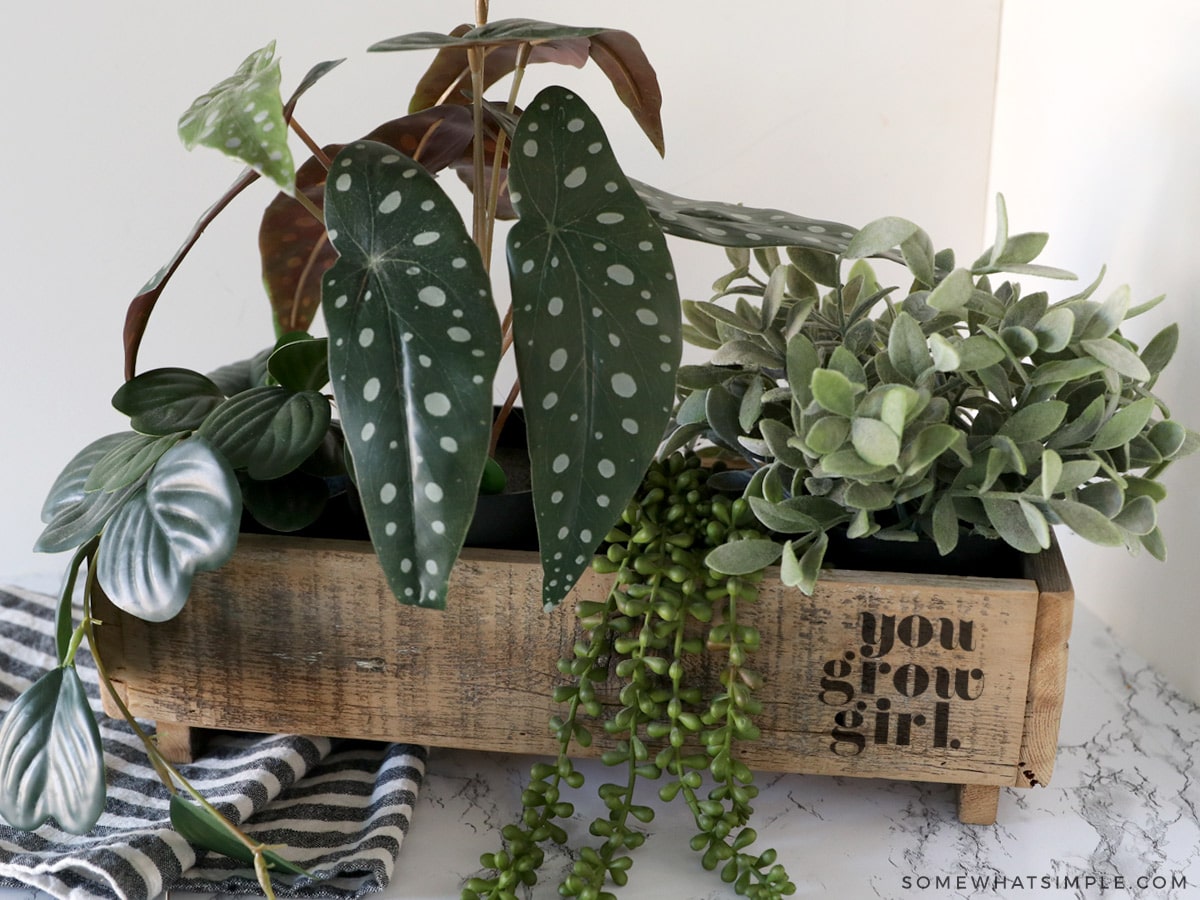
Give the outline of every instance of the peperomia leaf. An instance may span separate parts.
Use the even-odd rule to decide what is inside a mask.
[[[205,418],[224,398],[221,390],[211,379],[197,372],[181,368],[160,368],[143,373],[128,381],[117,390],[112,399],[113,406],[130,417],[132,427],[141,434],[164,435],[197,429]]]
[[[121,609],[147,621],[164,621],[176,615],[186,602],[194,572],[216,570],[229,560],[236,544],[241,512],[240,492],[232,468],[203,438],[195,437],[179,443],[161,457],[144,485],[119,509],[105,528],[96,562],[98,582],[111,601]]]
[[[15,700],[0,725],[0,816],[16,828],[31,832],[52,817],[62,829],[73,834],[85,834],[93,828],[103,811],[106,794],[104,757],[99,731],[83,684],[73,666],[58,666],[45,674]]]
[[[161,456],[185,435],[181,433],[162,436],[134,434],[116,446],[97,462],[89,474],[83,488],[86,492],[99,491],[114,491],[139,481],[154,465]]]
[[[254,854],[247,846],[231,834],[227,828],[210,810],[188,801],[177,794],[172,794],[169,805],[171,823],[178,833],[192,844],[203,849],[216,852],[249,865],[254,864]],[[288,861],[272,850],[264,850],[263,854],[267,862],[268,869],[304,876],[311,875],[308,871]]]
[[[279,386],[265,386],[251,389],[226,400],[205,419],[198,433],[210,441],[235,469],[245,469],[252,478],[264,480],[279,477],[292,471],[320,445],[329,426],[331,415],[329,400],[315,391],[294,392]]]
[[[592,552],[640,483],[668,424],[681,348],[681,316],[677,285],[665,239],[624,177],[595,116],[578,97],[557,86],[540,92],[525,113],[514,137],[509,189],[520,219],[509,235],[508,256],[514,311],[514,343],[524,399],[532,468],[532,482],[544,572],[543,601],[553,605],[563,598],[590,561]]]
[[[287,131],[280,92],[280,69],[274,55],[275,43],[271,42],[245,59],[234,74],[194,101],[179,121],[178,130],[185,147],[190,150],[199,145],[208,146],[240,160],[290,193],[294,188],[295,174],[293,160],[287,141]]]
[[[132,437],[135,433],[126,431],[108,435],[92,442],[69,461],[54,482],[43,505],[42,518],[46,526],[33,548],[39,552],[60,552],[74,549],[100,532],[107,520],[134,491],[136,484],[111,493],[84,491],[87,480],[94,466],[113,449]]]
[[[328,339],[304,337],[280,344],[268,359],[267,366],[269,374],[284,387],[294,391],[318,391],[329,383],[328,356]]]
[[[383,144],[362,141],[345,148],[334,160],[326,198],[327,224],[340,260],[325,274],[321,303],[330,334],[330,370],[340,373],[332,382],[373,543],[394,593],[402,602],[443,607],[448,579],[472,518],[487,451],[492,404],[491,385],[500,355],[500,327],[483,263],[452,203],[420,165]]]

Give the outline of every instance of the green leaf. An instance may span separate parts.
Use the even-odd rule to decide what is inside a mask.
[[[280,74],[278,61],[274,59],[274,41],[246,58],[235,73],[195,100],[179,121],[179,135],[188,150],[200,145],[216,149],[243,162],[255,171],[272,180],[290,194],[294,191],[295,173],[293,160],[287,141],[288,130],[283,115],[283,105],[279,90]]]
[[[1111,338],[1104,338],[1096,340],[1081,340],[1080,345],[1086,353],[1120,374],[1138,381],[1148,381],[1151,375],[1144,363],[1134,352]]]
[[[1096,396],[1074,420],[1060,428],[1047,442],[1047,446],[1059,450],[1089,441],[1099,430],[1104,420],[1106,405],[1104,396]]]
[[[874,221],[863,227],[852,239],[844,254],[847,258],[859,258],[877,255],[899,246],[919,230],[918,226],[911,222],[897,217],[886,217]]]
[[[929,236],[924,230],[918,228],[899,245],[905,262],[917,282],[927,287],[933,287],[936,279],[935,268],[935,251]]]
[[[998,268],[1004,268],[1009,265],[1030,263],[1042,252],[1049,238],[1048,233],[1022,233],[1008,238],[1004,244],[1002,250],[992,263]]]
[[[765,390],[765,385],[762,379],[754,378],[749,384],[742,397],[739,409],[739,425],[744,435],[749,434],[763,413],[763,397]]]
[[[800,470],[807,468],[807,461],[802,452],[788,442],[796,436],[787,425],[775,419],[767,418],[762,420],[758,423],[761,432],[773,457],[790,468]]]
[[[1093,543],[1106,546],[1120,546],[1125,542],[1122,530],[1100,512],[1088,505],[1071,500],[1050,500],[1049,508],[1061,519],[1063,523],[1081,537]]]
[[[329,497],[329,492],[324,479],[301,471],[294,471],[276,479],[261,481],[246,477],[239,480],[244,506],[254,519],[271,530],[286,533],[298,531],[316,522],[325,510]]]
[[[1070,342],[1074,328],[1074,313],[1068,308],[1060,307],[1050,311],[1040,319],[1033,329],[1038,341],[1038,348],[1047,353],[1057,353],[1065,349]]]
[[[948,554],[957,546],[960,527],[952,496],[948,493],[944,493],[935,504],[932,516],[932,526],[933,536],[940,554],[944,556]]]
[[[236,478],[230,466],[203,438],[195,437],[175,445],[160,458],[144,485],[118,510],[104,530],[96,562],[97,580],[115,606],[147,621],[165,621],[178,613],[186,601],[194,573],[215,570],[228,562],[236,545],[242,505]]]
[[[953,448],[964,464],[969,464],[970,458],[966,453],[966,445],[965,434],[957,428],[945,423],[935,423],[924,428],[906,449],[901,460],[906,477],[913,477],[924,471],[949,450]]]
[[[1063,384],[1073,381],[1086,379],[1105,370],[1105,364],[1096,359],[1081,357],[1065,360],[1055,360],[1039,364],[1032,374],[1030,381],[1035,387],[1050,384]]]
[[[1064,401],[1052,400],[1028,406],[1015,412],[1000,428],[998,434],[1008,437],[1018,444],[1042,441],[1054,432],[1061,424],[1067,413],[1068,406]]]
[[[1040,473],[1042,499],[1047,500],[1055,493],[1064,473],[1064,464],[1059,454],[1050,448],[1043,450]]]
[[[1131,302],[1131,292],[1127,285],[1118,288],[1097,308],[1081,335],[1083,340],[1098,340],[1109,337],[1116,331],[1124,320]]]
[[[901,375],[914,382],[934,364],[924,335],[918,322],[905,311],[897,314],[889,332],[888,343],[888,356],[892,364]]]
[[[784,362],[782,357],[755,343],[747,340],[733,340],[725,343],[710,357],[713,365],[726,366],[782,368]]]
[[[102,813],[106,795],[104,756],[99,731],[83,684],[73,666],[59,667],[49,670],[13,702],[0,725],[0,816],[15,828],[30,832],[52,819],[67,833],[82,835],[92,830]]]
[[[895,490],[888,485],[881,483],[871,483],[853,482],[847,486],[845,493],[845,501],[847,506],[861,511],[878,511],[888,509],[894,506],[896,502]]]
[[[813,423],[804,438],[805,445],[817,456],[824,456],[840,449],[850,435],[851,423],[849,419],[836,415],[824,416]]]
[[[900,443],[897,434],[885,423],[876,419],[863,417],[854,417],[851,423],[851,440],[855,449],[864,460],[873,465],[883,467],[895,465],[898,460],[900,449]]]
[[[783,534],[795,534],[819,531],[821,527],[817,521],[787,500],[775,503],[759,497],[749,497],[749,503],[757,519],[769,530]]]
[[[818,579],[828,545],[828,535],[822,531],[809,544],[800,558],[796,559],[794,543],[790,541],[786,542],[783,549],[781,564],[781,580],[786,586],[799,588],[805,595],[811,595]]]
[[[1167,558],[1167,548],[1160,528],[1156,527],[1150,533],[1140,536],[1140,542],[1154,558],[1161,562],[1165,562]]]
[[[267,386],[251,389],[226,400],[205,419],[198,433],[209,440],[235,469],[245,469],[252,478],[266,480],[280,477],[294,470],[320,445],[329,427],[331,413],[328,399],[314,391],[293,392],[283,387]]]
[[[180,368],[161,368],[145,372],[128,381],[117,390],[112,399],[113,407],[130,417],[132,427],[143,434],[164,435],[197,429],[204,419],[224,398],[220,389],[211,379],[197,372]]]
[[[472,518],[486,457],[492,410],[491,385],[500,356],[500,330],[489,281],[478,252],[451,201],[422,167],[384,144],[361,141],[342,150],[334,160],[326,196],[326,219],[339,259],[324,275],[321,303],[330,334],[330,369],[341,374],[332,381],[372,540],[391,588],[401,602],[443,607],[448,579]]]
[[[775,209],[750,207],[713,201],[700,201],[680,197],[631,179],[632,185],[661,229],[669,235],[721,246],[767,248],[803,246],[839,254],[844,253],[855,233],[853,228],[839,223],[808,218]],[[893,253],[888,257],[899,259],[898,255]]]
[[[818,467],[814,474],[831,477],[857,478],[870,477],[877,474],[886,467],[877,465],[864,460],[854,449],[846,448],[829,454],[821,459]]]
[[[1187,429],[1178,423],[1168,420],[1158,422],[1148,431],[1147,438],[1164,459],[1173,458],[1185,445],[1187,438]]]
[[[268,360],[267,367],[270,374],[279,384],[292,391],[319,391],[329,383],[328,354],[328,338],[315,339],[307,338],[283,343],[274,350]]]
[[[1024,499],[1018,499],[1018,503],[1025,518],[1030,531],[1042,549],[1048,549],[1051,544],[1051,532],[1049,524],[1042,512],[1032,503]]]
[[[786,362],[788,383],[797,402],[802,409],[807,408],[814,400],[811,384],[813,377],[820,364],[818,354],[811,340],[803,334],[796,334],[788,340]]]
[[[72,458],[57,477],[48,494],[40,514],[46,527],[35,544],[35,551],[52,553],[75,549],[99,533],[107,521],[137,488],[135,483],[113,492],[89,492],[85,490],[87,480],[96,464],[112,450],[129,440],[136,433],[127,431],[108,435],[92,442]]]
[[[1147,397],[1136,401],[1119,410],[1101,426],[1091,443],[1092,450],[1108,450],[1124,445],[1141,432],[1156,409],[1156,404],[1153,398]]]
[[[840,372],[829,369],[817,369],[812,372],[810,387],[813,398],[823,409],[849,419],[855,415],[855,398],[860,389],[854,385]]]
[[[1179,339],[1179,330],[1178,325],[1173,323],[1162,330],[1149,341],[1141,354],[1142,362],[1153,377],[1161,373],[1169,363],[1177,350]]]
[[[993,498],[985,495],[982,502],[990,522],[1002,539],[1011,546],[1024,553],[1037,553],[1044,549],[1038,532],[1033,529],[1021,503],[1015,500]]]
[[[134,434],[114,447],[98,461],[89,474],[84,485],[84,491],[115,491],[138,481],[147,474],[161,456],[185,435],[179,434],[161,436]]]
[[[927,304],[937,310],[944,312],[957,312],[963,309],[972,296],[974,289],[973,280],[969,271],[961,268],[957,268],[944,278],[930,293],[926,300]]]
[[[254,862],[254,854],[247,846],[230,833],[226,824],[208,809],[186,800],[180,794],[172,794],[169,805],[171,823],[177,832],[196,847],[215,852],[252,866]],[[269,870],[280,871],[295,875],[310,876],[309,872],[279,856],[275,851],[265,849],[263,853]]]
[[[514,312],[514,344],[525,405],[540,548],[545,574],[542,599],[550,606],[561,600],[590,562],[592,552],[640,483],[666,427],[673,400],[681,346],[678,290],[666,241],[621,172],[598,119],[576,95],[556,86],[538,93],[527,109],[514,136],[509,189],[520,218],[507,239]]]
[[[208,373],[207,377],[215,383],[226,398],[254,387],[263,386],[266,382],[268,361],[275,348],[267,347],[251,358],[242,360],[222,366]]]
[[[1052,493],[1059,494],[1075,489],[1095,476],[1099,470],[1100,464],[1098,460],[1092,459],[1085,459],[1081,460],[1069,460],[1062,462],[1062,470],[1057,480],[1052,487]]]
[[[957,371],[976,371],[990,367],[1004,360],[1007,355],[1003,347],[986,335],[974,335],[967,338],[957,345],[956,350],[960,358],[960,364]]]
[[[1113,519],[1114,524],[1131,533],[1138,536],[1147,536],[1157,527],[1157,510],[1155,502],[1149,497],[1145,495],[1131,498]]]
[[[727,542],[711,550],[705,558],[705,565],[719,574],[737,576],[759,573],[779,560],[783,550],[782,546],[770,540],[752,539]]]

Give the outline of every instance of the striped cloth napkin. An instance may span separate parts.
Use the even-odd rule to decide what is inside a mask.
[[[319,879],[272,876],[278,896],[350,898],[381,889],[388,883],[410,820],[424,770],[425,749],[409,745],[345,741],[306,736],[222,734],[207,741],[202,758],[180,770],[214,805],[262,843],[286,845],[280,855],[318,875]],[[104,814],[94,831],[82,837],[66,833],[48,823],[33,833],[19,832],[0,822],[0,887],[35,887],[64,900],[149,900],[168,890],[213,893],[261,893],[252,870],[242,864],[192,847],[169,826],[167,793],[149,765],[139,741],[124,722],[100,716],[100,726],[108,768],[108,798]],[[6,710],[18,694],[55,664],[53,629],[55,598],[9,588],[0,592],[0,713]],[[96,712],[100,712],[98,677],[90,655],[81,648],[76,665]]]

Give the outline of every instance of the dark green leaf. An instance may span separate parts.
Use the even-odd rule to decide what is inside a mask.
[[[329,427],[331,415],[328,399],[314,391],[293,392],[283,387],[267,386],[251,389],[226,400],[207,417],[198,433],[208,439],[235,469],[245,469],[252,478],[263,480],[277,478],[294,470],[320,445]]]
[[[772,455],[784,465],[797,470],[807,469],[807,462],[802,452],[793,445],[788,442],[795,437],[794,433],[787,425],[772,418],[764,418],[759,423],[759,427]]]
[[[114,491],[138,481],[147,474],[161,456],[185,435],[181,433],[162,436],[134,434],[113,448],[98,461],[89,474],[84,485],[84,491]]]
[[[757,247],[804,246],[839,254],[844,252],[855,232],[848,226],[833,222],[812,219],[773,209],[764,209],[711,201],[700,201],[682,198],[637,181],[630,181],[662,230],[670,235],[720,246]]]
[[[241,497],[233,470],[204,438],[195,437],[177,444],[161,457],[144,485],[118,510],[104,530],[96,563],[98,581],[110,600],[121,609],[147,621],[165,621],[178,613],[186,601],[194,573],[214,570],[228,562],[236,545],[241,513]]]
[[[231,833],[227,826],[209,810],[187,800],[175,793],[170,799],[169,807],[171,823],[181,836],[197,847],[218,853],[249,865],[254,865],[254,853]],[[279,856],[275,851],[267,850],[263,853],[269,870],[286,872],[293,875],[308,876],[309,872]]]
[[[392,590],[402,602],[444,606],[447,581],[474,513],[481,474],[486,460],[492,408],[491,383],[499,360],[500,330],[487,273],[454,205],[422,167],[383,144],[362,141],[346,148],[335,158],[326,199],[326,220],[340,260],[324,275],[322,305],[330,335],[330,369],[341,374],[332,381],[373,542]]]
[[[135,433],[126,431],[108,435],[93,442],[73,457],[55,480],[44,503],[41,515],[46,527],[35,544],[35,551],[55,553],[76,548],[100,532],[109,518],[135,490],[136,484],[111,493],[85,491],[85,485],[93,467],[113,449],[133,437]]]
[[[705,565],[719,574],[737,576],[758,573],[778,561],[783,551],[783,547],[772,540],[752,539],[728,542],[710,551],[705,558]]]
[[[1176,422],[1167,420],[1156,423],[1147,434],[1147,438],[1164,459],[1172,458],[1182,449],[1187,439],[1187,429],[1183,426]]]
[[[220,389],[211,379],[197,372],[180,368],[160,368],[143,373],[128,381],[117,390],[112,399],[113,407],[130,417],[132,427],[143,434],[164,435],[197,429],[206,417],[224,398]]]
[[[230,397],[254,387],[262,386],[266,383],[267,363],[275,348],[268,346],[251,358],[242,360],[222,366],[208,373],[207,377],[214,383],[225,397]]]
[[[267,365],[269,373],[283,386],[292,391],[319,391],[329,383],[328,354],[328,338],[314,339],[310,338],[290,341],[279,346],[270,356]]]
[[[301,471],[294,471],[276,479],[263,481],[247,478],[240,479],[241,493],[246,510],[260,523],[271,530],[286,533],[298,531],[316,522],[325,510],[329,496],[329,492],[324,479]]]
[[[1129,500],[1124,507],[1113,519],[1114,523],[1134,535],[1143,536],[1150,534],[1157,526],[1157,511],[1155,502],[1149,496],[1138,496]]]
[[[1106,404],[1104,396],[1096,396],[1075,419],[1061,428],[1047,440],[1047,446],[1059,450],[1089,441],[1099,430],[1104,420]]]
[[[508,236],[508,259],[514,311],[514,345],[525,404],[540,547],[545,574],[543,598],[548,605],[559,602],[589,563],[593,550],[639,484],[668,424],[681,348],[679,292],[665,239],[624,177],[597,118],[577,96],[557,87],[544,90],[531,102],[514,136],[509,189],[520,219]]]
[[[106,795],[104,758],[100,735],[84,686],[73,665],[51,669],[15,700],[0,725],[0,816],[17,829],[32,832],[52,817],[65,832],[82,835],[92,830],[103,811]]]
[[[274,59],[274,41],[247,57],[235,73],[195,100],[179,121],[179,136],[189,150],[198,145],[208,146],[239,160],[291,193],[294,188],[295,173],[293,160],[287,141],[288,130],[284,120],[282,99],[279,92],[280,74],[278,61]]]

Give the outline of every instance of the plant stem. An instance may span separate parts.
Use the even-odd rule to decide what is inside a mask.
[[[318,207],[301,190],[296,189],[292,196],[303,207],[323,226],[325,222],[323,211]]]
[[[293,116],[288,123],[290,128],[294,131],[313,154],[315,158],[319,161],[326,171],[330,170],[331,164],[331,160],[324,151],[311,137]]]

